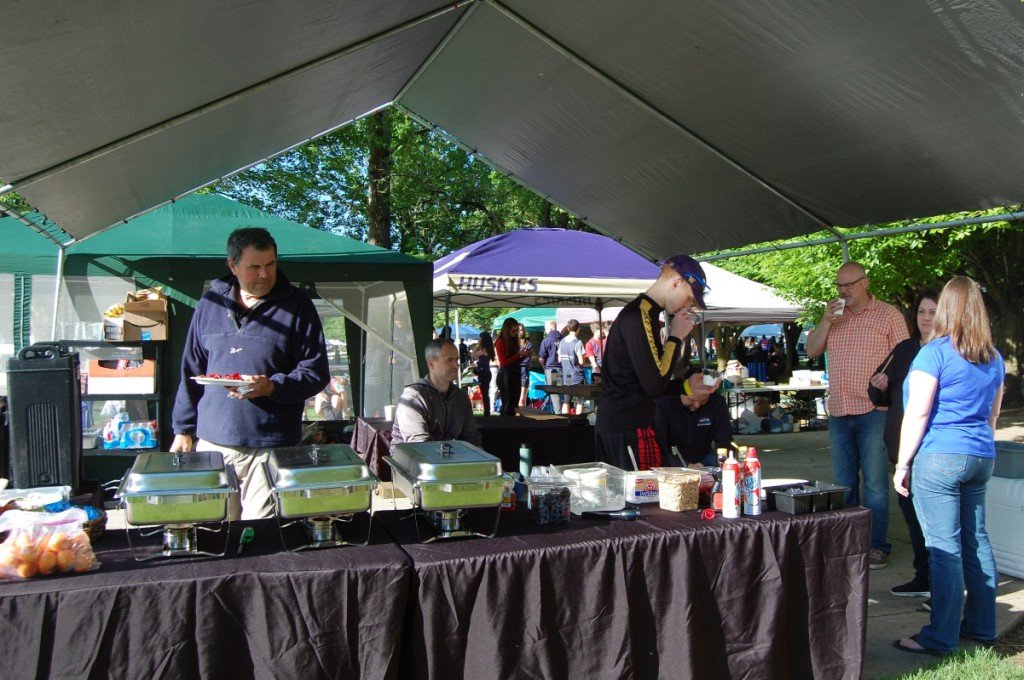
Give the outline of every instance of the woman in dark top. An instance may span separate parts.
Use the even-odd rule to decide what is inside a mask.
[[[911,337],[896,345],[871,379],[868,392],[873,403],[880,407],[888,407],[884,432],[884,439],[890,463],[895,465],[899,449],[900,433],[904,413],[903,387],[911,365],[919,350],[930,338],[939,294],[933,290],[925,290],[918,295],[913,308],[917,320],[910,325]],[[891,588],[891,594],[904,597],[930,597],[929,553],[926,547],[922,529],[914,508],[912,495],[907,497],[897,494],[898,504],[909,528],[910,539],[914,555],[913,564],[916,574],[910,582]]]
[[[519,324],[514,318],[509,317],[504,321],[495,344],[495,351],[499,367],[497,378],[498,389],[501,391],[502,405],[500,412],[502,416],[515,416],[521,389],[521,360],[529,355],[529,351],[525,351],[520,348],[518,328]]]
[[[533,356],[532,357],[533,344],[529,341],[527,332],[523,324],[519,324],[518,332],[521,348],[530,353],[521,361],[521,392],[518,404],[520,406],[525,406],[528,397],[530,378],[530,368]]]
[[[489,332],[483,331],[480,335],[478,344],[471,354],[476,363],[475,373],[477,377],[483,405],[483,415],[489,416],[491,412],[490,389],[492,374],[490,367],[490,362],[495,359],[495,349]]]

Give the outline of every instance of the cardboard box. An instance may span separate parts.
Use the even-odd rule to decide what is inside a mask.
[[[155,362],[151,360],[144,360],[141,365],[135,368],[116,369],[101,365],[101,360],[89,360],[87,364],[87,394],[155,394],[156,383],[155,376]],[[114,361],[102,361],[103,364],[112,365]]]
[[[124,341],[153,341],[166,340],[168,336],[168,302],[165,296],[155,299],[129,300],[124,303]]]

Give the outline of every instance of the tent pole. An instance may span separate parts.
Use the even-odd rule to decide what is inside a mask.
[[[455,312],[454,340],[457,350],[461,341],[460,330],[459,311],[456,307]],[[461,390],[462,386],[462,372],[461,353],[460,355],[459,370],[457,376],[457,385]]]
[[[61,286],[64,271],[65,257],[65,247],[62,245],[58,245],[56,274],[55,281],[54,298],[51,329],[51,340],[58,340],[57,333],[57,325],[59,306]]]

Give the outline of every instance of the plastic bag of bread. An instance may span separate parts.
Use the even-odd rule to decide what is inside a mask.
[[[87,517],[79,507],[58,513],[51,513],[13,510],[0,515],[0,532],[6,532],[6,538],[0,546],[0,578],[28,578],[61,574],[89,572],[99,567],[88,535],[81,529]]]

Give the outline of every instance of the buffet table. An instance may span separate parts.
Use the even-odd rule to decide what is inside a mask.
[[[123,530],[105,532],[94,544],[102,569],[88,574],[0,583],[0,628],[8,677],[70,677],[177,678],[190,677],[271,678],[398,677],[399,648],[411,583],[409,558],[375,525],[371,546],[283,553],[275,520],[241,523],[255,528],[255,539],[240,558],[236,556],[241,524],[233,524],[228,557],[136,563],[131,557]],[[352,530],[365,536],[366,518]]]
[[[530,523],[526,510],[502,516],[498,538],[419,544],[408,513],[377,513],[382,524],[412,559],[416,585],[402,660],[402,676],[434,678],[584,677],[588,678],[655,677],[803,677],[860,678],[865,640],[868,584],[869,512],[861,507],[798,517],[771,512],[759,518],[701,520],[696,512],[672,513],[645,505],[642,519],[632,522],[573,518],[567,525],[539,526]]]
[[[519,449],[522,444],[530,445],[533,465],[561,465],[595,460],[593,430],[584,417],[562,417],[546,419],[535,419],[526,417],[479,416],[474,419],[482,437],[482,449],[500,459],[505,471],[519,471]],[[390,467],[382,460],[389,453],[391,440],[392,422],[381,418],[358,418],[354,431],[351,446],[382,481],[391,481]]]
[[[726,401],[731,414],[735,417],[748,401],[759,395],[772,394],[779,394],[785,392],[797,393],[797,398],[807,401],[812,401],[818,396],[824,396],[829,386],[813,385],[786,385],[771,385],[759,387],[736,387],[725,390]]]

